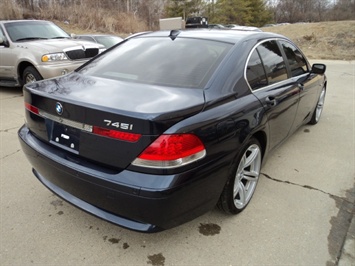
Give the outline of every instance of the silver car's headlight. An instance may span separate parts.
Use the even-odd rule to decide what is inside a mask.
[[[47,54],[43,55],[41,59],[43,61],[41,62],[46,62],[59,61],[68,60],[68,59],[64,53],[50,53],[52,54]]]

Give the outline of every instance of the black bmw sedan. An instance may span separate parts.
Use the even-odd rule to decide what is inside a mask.
[[[327,83],[325,72],[326,66],[320,63],[311,66],[299,48],[287,38],[272,33],[199,29],[188,31],[164,31],[142,34],[125,40],[115,47],[101,54],[68,75],[25,85],[24,94],[26,122],[18,132],[22,148],[33,167],[33,173],[44,185],[60,197],[83,210],[113,223],[136,231],[153,232],[171,228],[193,219],[217,206],[227,213],[236,214],[244,210],[252,198],[257,185],[262,165],[268,154],[301,126],[305,124],[316,124],[320,119],[325,98]]]

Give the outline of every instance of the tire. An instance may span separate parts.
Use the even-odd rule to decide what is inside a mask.
[[[309,124],[314,125],[318,123],[319,121],[323,110],[325,98],[326,93],[326,89],[324,86],[321,92],[314,111],[311,119],[309,123]]]
[[[231,173],[218,202],[217,206],[226,213],[233,214],[237,214],[243,211],[249,203],[255,191],[259,178],[262,161],[262,151],[261,146],[258,140],[254,138],[251,138],[241,151],[232,167]]]
[[[23,84],[26,84],[35,82],[43,79],[41,75],[39,73],[34,67],[30,66],[26,68],[25,69],[23,73]]]

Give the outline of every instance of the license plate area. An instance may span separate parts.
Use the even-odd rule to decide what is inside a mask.
[[[80,137],[81,130],[55,122],[53,122],[51,138],[50,142],[56,145],[66,149],[77,154],[79,153],[79,149]]]

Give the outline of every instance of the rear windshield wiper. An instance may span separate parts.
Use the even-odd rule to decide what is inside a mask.
[[[25,38],[20,38],[15,41],[19,41],[32,40],[45,40],[49,38],[37,37],[27,37]]]

